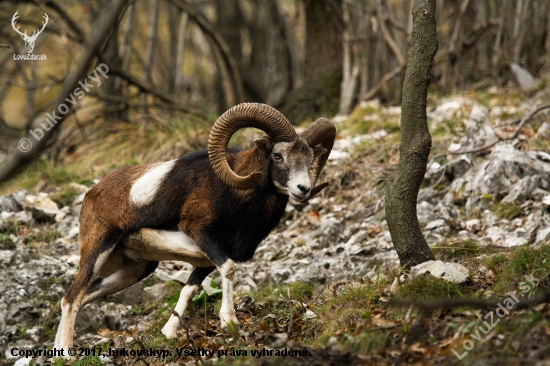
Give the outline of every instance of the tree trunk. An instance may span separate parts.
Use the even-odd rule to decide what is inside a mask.
[[[122,81],[117,75],[104,80],[104,86],[98,90],[105,98],[103,105],[103,113],[106,120],[116,120],[129,121],[127,106],[126,102],[122,100],[113,100],[108,97],[111,96],[116,96],[121,97],[124,95]],[[118,23],[113,28],[112,35],[108,40],[102,52],[102,58],[107,65],[121,65],[123,61],[120,55],[120,49],[118,35],[119,28]],[[104,5],[108,9],[113,7],[113,3],[110,1],[105,1]]]
[[[144,64],[147,83],[149,86],[153,86],[153,68],[155,45],[157,36],[158,20],[159,8],[160,0],[154,0],[152,7],[151,12],[148,19],[149,33],[145,48],[145,64]],[[145,106],[147,103],[147,94],[141,91],[140,96],[140,102],[144,107],[141,109],[142,117],[147,117],[148,111]]]
[[[304,81],[302,86],[287,94],[279,109],[287,117],[291,123],[296,123],[308,118],[314,118],[319,114],[334,114],[338,111],[340,92],[340,86],[342,74],[342,33],[343,29],[342,14],[342,0],[301,0],[305,3],[306,23],[306,47]]]
[[[241,39],[239,25],[243,23],[243,19],[238,0],[217,0],[217,31],[226,43],[237,64],[241,64],[242,57],[241,52]],[[227,96],[224,96],[225,92],[224,88],[222,84],[227,77],[223,78],[221,74],[228,72],[221,67],[220,67],[218,71],[220,75],[218,78],[217,92],[218,96],[218,111],[220,114],[233,105],[228,104]]]
[[[418,192],[424,176],[431,145],[431,137],[428,130],[426,109],[427,99],[427,88],[430,81],[430,75],[434,56],[437,50],[438,44],[436,35],[435,6],[436,0],[415,0],[413,7],[413,29],[405,79],[403,86],[400,159],[395,172],[388,181],[386,197],[386,218],[391,236],[402,266],[409,267],[435,258],[434,257],[423,235],[418,221],[416,208]]]
[[[176,94],[179,98],[183,90],[183,84],[184,80],[183,75],[183,57],[185,49],[185,35],[187,27],[189,17],[187,13],[182,11],[178,9],[180,19],[178,31],[177,57],[176,62],[175,85]]]

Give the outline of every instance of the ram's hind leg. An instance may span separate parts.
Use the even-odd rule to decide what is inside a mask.
[[[162,333],[169,338],[176,338],[177,334],[177,330],[180,323],[180,320],[194,295],[198,292],[203,281],[216,267],[195,267],[192,272],[186,284],[181,291],[178,301],[174,310],[179,316],[172,314],[165,326],[162,329]]]
[[[119,233],[105,228],[98,224],[89,226],[91,230],[81,231],[81,235],[79,272],[70,287],[66,295],[62,298],[61,303],[62,315],[58,330],[56,335],[54,347],[58,349],[63,349],[67,350],[73,346],[73,336],[75,320],[79,310],[83,305],[83,300],[88,290],[92,284],[113,250],[120,235]]]
[[[122,257],[115,261],[120,264],[115,272],[106,276],[100,273],[100,277],[96,277],[94,281],[87,291],[82,301],[82,306],[90,302],[126,288],[140,281],[150,275],[157,267],[159,262],[146,260],[135,261],[127,257]],[[113,253],[111,257],[121,255]]]

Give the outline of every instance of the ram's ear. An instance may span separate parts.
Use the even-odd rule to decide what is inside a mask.
[[[314,154],[314,158],[318,157],[326,153],[327,151],[328,150],[322,147],[315,147],[313,150]]]
[[[270,155],[272,151],[273,147],[273,144],[269,139],[265,138],[259,138],[255,140],[254,141],[254,142],[258,150],[262,152],[266,157]]]

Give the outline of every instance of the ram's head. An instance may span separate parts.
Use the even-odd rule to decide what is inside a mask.
[[[279,192],[288,196],[292,204],[303,204],[329,185],[326,183],[316,186],[317,180],[328,158],[336,136],[336,130],[332,122],[324,118],[320,118],[301,134],[297,134],[293,127],[283,115],[275,109],[267,105],[254,103],[244,103],[230,109],[218,118],[210,133],[208,148],[211,163],[218,177],[226,184],[236,189],[245,190],[252,189],[260,184],[266,174]],[[257,171],[245,176],[238,175],[230,167],[226,157],[226,149],[231,136],[238,130],[246,127],[258,128],[268,135],[255,141],[256,147],[262,154],[266,162],[264,171]]]

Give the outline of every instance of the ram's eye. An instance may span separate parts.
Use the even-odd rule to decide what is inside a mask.
[[[275,160],[280,161],[284,160],[283,159],[282,155],[279,153],[274,153],[273,155]]]

